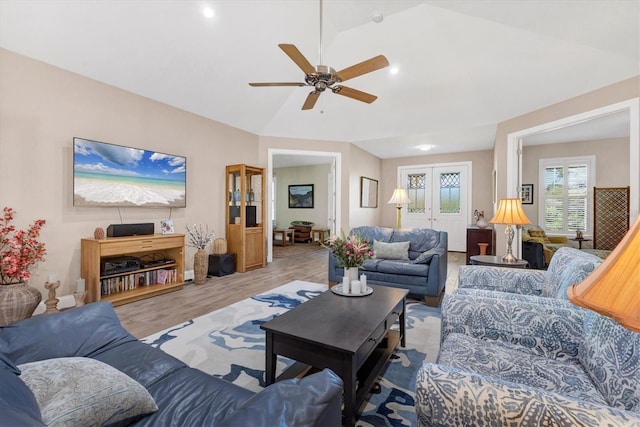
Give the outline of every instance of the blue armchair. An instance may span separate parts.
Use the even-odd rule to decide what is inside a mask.
[[[542,425],[555,426],[636,426],[640,425],[640,334],[627,330],[608,317],[576,307],[564,300],[520,295],[521,300],[501,299],[504,294],[494,293],[488,296],[457,294],[444,296],[441,347],[437,363],[426,363],[418,373],[416,387],[416,409],[419,426],[517,425],[534,426]]]

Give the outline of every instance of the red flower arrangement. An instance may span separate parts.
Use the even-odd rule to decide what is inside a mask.
[[[0,285],[8,285],[23,282],[30,278],[29,268],[33,266],[38,262],[44,260],[45,250],[45,244],[37,240],[40,234],[40,230],[47,221],[40,219],[36,220],[26,231],[17,229],[16,227],[10,224],[14,217],[15,212],[12,208],[6,207],[3,210],[3,215],[0,219]]]
[[[326,246],[338,260],[340,267],[361,267],[366,259],[373,257],[374,253],[368,241],[361,238],[355,235],[352,235],[345,237],[343,233],[342,236],[332,236],[329,240]]]

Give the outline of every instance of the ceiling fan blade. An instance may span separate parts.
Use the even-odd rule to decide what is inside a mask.
[[[294,45],[290,44],[279,44],[278,46],[292,59],[305,74],[315,73],[315,69],[298,49]]]
[[[385,56],[379,55],[370,59],[354,65],[337,72],[338,77],[340,82],[343,82],[353,78],[388,66],[389,63]]]
[[[313,108],[319,97],[321,93],[322,92],[318,92],[314,91],[310,93],[306,99],[305,102],[302,107],[302,110],[308,110]]]
[[[357,100],[367,103],[373,103],[377,98],[377,96],[364,92],[351,88],[343,86],[336,86],[331,88],[334,93],[348,97]]]
[[[307,86],[307,84],[306,83],[294,82],[282,82],[278,83],[275,82],[271,83],[249,83],[250,86],[255,87],[262,87],[283,86],[296,86],[300,87]]]

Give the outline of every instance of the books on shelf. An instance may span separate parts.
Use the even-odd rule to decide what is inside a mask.
[[[140,272],[133,272],[100,280],[101,290],[101,295],[109,295],[155,284],[167,284],[176,282],[178,274],[176,267],[171,269],[162,269]]]

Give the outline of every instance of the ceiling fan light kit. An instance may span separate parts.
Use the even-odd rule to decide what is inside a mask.
[[[297,82],[248,83],[253,87],[296,86],[309,86],[314,88],[303,104],[302,110],[308,110],[313,108],[320,94],[329,88],[333,93],[345,96],[366,103],[371,103],[376,100],[377,96],[341,85],[334,85],[388,66],[389,62],[382,54],[336,72],[332,67],[324,65],[313,67],[303,54],[292,44],[280,44],[278,45],[305,74],[305,83]],[[322,0],[320,0],[320,63],[322,63]]]

